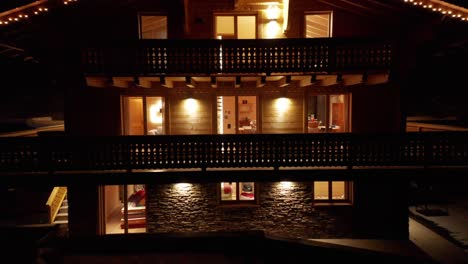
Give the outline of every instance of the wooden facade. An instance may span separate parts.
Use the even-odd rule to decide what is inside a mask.
[[[272,20],[265,15],[269,2],[246,0],[209,0],[143,1],[86,1],[69,13],[71,27],[61,32],[66,45],[53,56],[68,58],[61,81],[67,85],[66,137],[45,137],[38,140],[2,141],[1,168],[7,172],[27,170],[27,176],[32,178],[35,172],[49,172],[49,176],[68,185],[70,212],[69,229],[74,237],[109,233],[106,224],[111,213],[106,195],[121,195],[123,207],[118,216],[129,217],[128,186],[146,184],[146,232],[197,231],[241,231],[257,229],[272,233],[278,227],[281,235],[321,238],[340,237],[398,239],[408,239],[407,177],[396,178],[403,166],[417,168],[435,165],[465,165],[467,158],[465,133],[433,134],[404,134],[404,115],[402,101],[408,70],[415,62],[415,46],[433,37],[428,31],[421,31],[419,26],[405,26],[417,16],[407,13],[402,4],[370,0],[352,5],[343,1],[279,1],[278,6],[287,12]],[[257,182],[255,202],[231,206],[220,203],[220,182]],[[258,39],[235,39],[239,32],[238,23],[231,33],[217,34],[216,16],[250,16],[255,22],[254,34]],[[140,39],[143,15],[167,17],[167,39]],[[329,36],[315,39],[305,38],[307,31],[306,14],[329,14],[330,20]],[[316,181],[327,182],[330,203],[316,203],[314,185]],[[332,201],[331,194],[334,180],[348,188],[339,202]],[[269,36],[270,25],[281,26],[273,37]],[[79,27],[72,24],[85,14],[87,18]],[[283,181],[293,182],[291,189],[282,185]],[[150,127],[155,115],[158,128]],[[179,183],[192,183],[179,190]],[[136,110],[130,114],[130,99]],[[376,168],[370,172],[355,167]],[[123,225],[127,232],[130,223],[126,220]],[[130,120],[136,120],[140,123],[133,127]]]

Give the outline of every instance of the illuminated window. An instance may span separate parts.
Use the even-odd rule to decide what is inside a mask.
[[[151,97],[131,96],[123,97],[122,115],[123,117],[123,131],[124,135],[160,135],[164,134],[164,122],[163,99],[162,97]]]
[[[304,32],[306,38],[327,38],[332,36],[332,12],[321,12],[319,13],[309,13],[305,15],[305,28]]]
[[[339,94],[333,95],[312,95],[308,97],[308,110],[307,121],[308,133],[328,133],[349,132],[349,96],[345,94]]]
[[[140,39],[167,39],[167,16],[145,15],[139,15],[139,27]]]
[[[217,114],[218,126],[217,130],[218,134],[253,134],[258,133],[257,126],[257,96],[219,96],[217,99]],[[236,110],[236,103],[237,105],[237,113]]]
[[[255,182],[220,182],[220,198],[221,202],[240,201],[255,201]]]
[[[104,195],[105,199],[104,208],[104,215],[106,224],[105,229],[106,234],[138,233],[146,232],[146,200],[145,185],[135,185],[108,185],[104,186]]]
[[[314,200],[316,203],[325,202],[327,203],[332,202],[351,202],[352,196],[352,182],[346,181],[314,181]]]
[[[256,39],[256,31],[257,19],[256,15],[221,15],[217,14],[219,15],[215,15],[215,37],[225,39]]]

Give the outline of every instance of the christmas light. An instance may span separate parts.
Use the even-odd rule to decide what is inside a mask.
[[[0,21],[1,21],[0,25],[4,26],[10,24],[7,22],[14,22],[23,20],[31,15],[37,15],[48,12],[49,10],[57,8],[62,5],[67,5],[73,2],[77,2],[77,0],[64,0],[64,2],[59,1],[39,0],[26,5],[11,9],[4,12],[0,13]]]
[[[445,2],[441,0],[428,0],[422,1],[406,0],[402,0],[406,3],[413,3],[413,6],[420,6],[425,9],[429,9],[433,11],[437,11],[441,13],[442,15],[446,15],[453,18],[459,18],[463,21],[468,21],[468,18],[464,16],[468,15],[468,9],[449,3]]]

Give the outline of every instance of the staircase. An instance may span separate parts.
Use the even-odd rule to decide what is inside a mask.
[[[52,191],[46,204],[49,214],[49,224],[68,224],[68,208],[67,191],[67,187],[54,187]]]
[[[68,201],[66,195],[55,218],[53,221],[53,223],[58,224],[68,224]]]

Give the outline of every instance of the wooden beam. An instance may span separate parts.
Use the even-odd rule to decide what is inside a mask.
[[[440,176],[457,178],[466,176],[468,168],[454,166],[456,167],[444,167],[424,168],[420,167],[410,168],[405,167],[399,168],[366,168],[366,167],[347,169],[336,168],[330,169],[300,169],[296,168],[290,169],[287,168],[278,170],[268,169],[255,169],[235,170],[228,168],[212,171],[190,170],[170,170],[155,172],[144,171],[134,172],[129,171],[113,172],[107,172],[85,171],[79,172],[45,173],[8,174],[0,173],[0,184],[30,185],[32,181],[43,186],[92,185],[140,184],[157,184],[184,183],[213,183],[231,181],[279,182],[282,181],[305,182],[309,182],[321,180],[345,180],[378,179],[383,180],[396,177],[402,179],[440,179]]]
[[[0,13],[0,19],[7,16],[20,12],[33,7],[41,5],[49,1],[47,0],[39,0],[41,1],[36,1],[32,3],[25,5],[12,9],[8,10],[4,12]]]
[[[401,2],[398,2],[398,7],[394,4],[389,4],[391,1],[383,3],[381,1],[375,0],[363,0],[371,3],[374,5],[382,7],[387,9],[391,9],[393,13],[394,12],[398,12],[399,14],[404,13],[404,10],[401,5]]]
[[[355,10],[350,9],[341,5],[339,5],[335,3],[331,3],[331,1],[329,0],[319,0],[317,1],[333,7],[337,9],[340,9],[346,12],[352,13],[357,15],[371,18],[372,16],[369,15]]]
[[[342,2],[349,5],[359,8],[363,9],[370,12],[375,13],[375,9],[364,6],[360,4],[356,3],[346,0],[339,0]]]
[[[191,23],[189,15],[189,10],[190,0],[184,0],[184,28],[185,34],[189,34],[190,32],[190,25]]]

